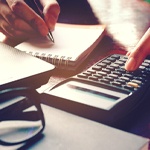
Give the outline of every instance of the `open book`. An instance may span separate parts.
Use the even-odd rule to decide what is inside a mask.
[[[59,67],[63,69],[69,69],[73,70],[77,68],[87,57],[94,49],[98,44],[103,36],[104,35],[105,27],[104,25],[81,25],[67,24],[57,23],[55,29],[53,33],[53,38],[54,36],[55,43],[51,42],[47,37],[40,37],[28,40],[16,46],[16,48],[20,50],[42,59],[49,62],[49,63],[53,64],[57,67]]]

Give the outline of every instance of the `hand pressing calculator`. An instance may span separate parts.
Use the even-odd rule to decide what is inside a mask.
[[[133,72],[129,72],[124,69],[125,62],[127,61],[127,56],[123,55],[115,54],[103,59],[96,63],[88,69],[81,73],[66,80],[62,82],[50,89],[44,92],[43,97],[46,103],[50,104],[50,105],[64,110],[87,118],[100,122],[110,125],[112,125],[131,113],[134,110],[142,103],[149,98],[150,94],[150,60],[147,58],[137,70]]]

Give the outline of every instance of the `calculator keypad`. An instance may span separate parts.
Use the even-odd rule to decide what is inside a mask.
[[[148,79],[149,81],[150,75],[150,60],[146,59],[136,71],[129,72],[124,69],[125,62],[127,61],[127,56],[116,54],[114,54],[98,62],[91,67],[85,71],[81,73],[76,76],[77,78],[86,80],[87,81],[102,85],[106,85],[111,89],[120,89],[124,91],[133,92],[135,91],[147,82]]]

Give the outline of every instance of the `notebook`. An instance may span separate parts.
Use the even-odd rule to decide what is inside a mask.
[[[104,25],[79,25],[69,24],[57,23],[54,32],[52,33],[55,41],[54,43],[50,41],[47,37],[38,37],[24,42],[16,46],[16,48],[20,50],[42,59],[52,64],[53,64],[57,67],[64,69],[69,69],[73,70],[77,68],[87,57],[95,48],[99,43],[104,35],[105,27]]]
[[[0,52],[1,50],[0,59],[0,89],[10,88],[14,87],[25,86],[29,86],[35,88],[41,87],[41,85],[46,84],[52,74],[54,67],[55,69],[54,65],[51,64],[39,59],[20,51],[12,47],[0,42]]]

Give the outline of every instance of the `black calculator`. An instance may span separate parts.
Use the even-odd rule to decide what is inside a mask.
[[[46,90],[43,95],[43,99],[45,99],[45,102],[55,107],[86,118],[90,119],[110,125],[112,125],[128,115],[134,111],[139,106],[150,97],[150,60],[146,58],[138,69],[132,72],[126,71],[124,67],[127,60],[127,56],[118,54],[113,54],[99,61],[92,66],[88,69],[62,82],[55,86],[51,89]]]

